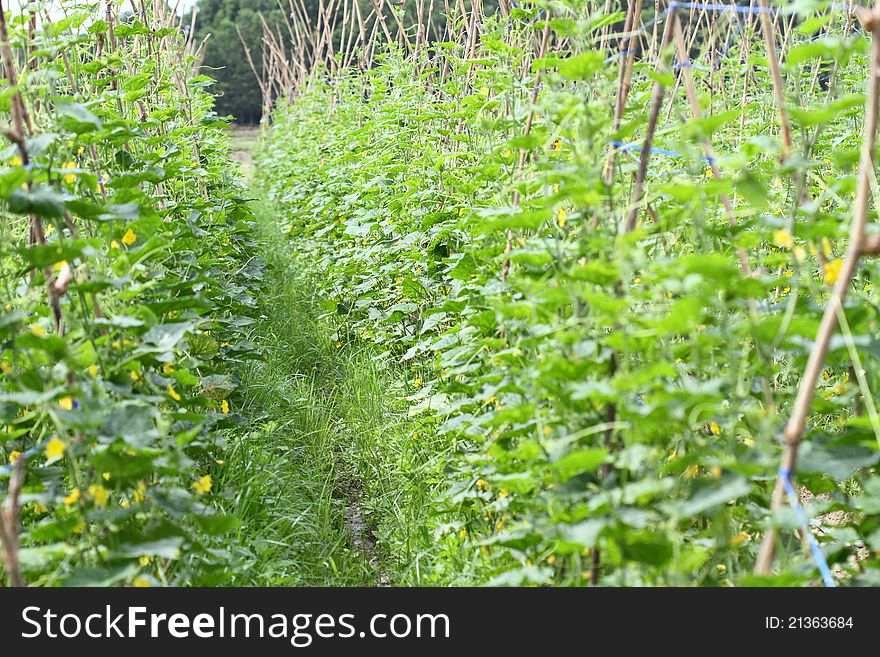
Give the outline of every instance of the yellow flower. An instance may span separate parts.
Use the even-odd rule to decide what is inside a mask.
[[[87,371],[89,375],[94,377],[98,376],[99,371],[97,365],[93,364],[87,368]]]
[[[20,451],[16,450],[12,450],[9,455],[8,460],[9,464],[15,463],[22,454]]]
[[[108,492],[100,485],[94,484],[89,486],[88,491],[90,496],[99,507],[105,507],[108,499]]]
[[[229,402],[225,399],[221,401],[221,412],[224,414],[228,414],[230,409]]]
[[[556,215],[557,223],[560,227],[564,227],[566,224],[567,215],[567,211],[563,208],[558,208]]]
[[[504,149],[503,153],[502,151],[502,156],[506,158],[511,156],[513,154],[512,153],[510,149]],[[462,213],[460,214],[463,214],[463,210]]]
[[[544,426],[542,430],[543,435],[545,436],[549,436],[552,432],[552,428],[549,426]]]
[[[63,498],[63,503],[68,506],[71,506],[76,504],[80,498],[80,491],[78,488],[74,488],[66,497]]]
[[[70,173],[63,176],[63,180],[65,183],[72,184],[76,182],[76,175]],[[77,166],[75,162],[68,162],[64,164],[60,167],[64,170],[75,169]]]
[[[711,467],[710,472],[713,478],[718,478],[721,476],[722,472],[721,468],[716,465]]]
[[[755,445],[755,443],[754,439],[747,437],[743,439],[743,443],[747,446],[751,447]]]
[[[461,528],[458,533],[458,536],[462,538],[466,537],[468,533],[466,528]]]
[[[30,331],[35,335],[39,337],[46,337],[47,333],[46,329],[41,326],[37,324],[30,325]]]
[[[489,485],[487,481],[481,478],[477,480],[476,485],[478,489],[483,491],[488,490],[489,486]]]
[[[73,400],[70,396],[66,396],[58,399],[58,406],[65,410],[70,411],[73,407]]]
[[[148,580],[142,577],[136,577],[133,581],[133,587],[151,587],[152,585]]]
[[[806,252],[803,248],[799,246],[795,246],[793,250],[794,255],[796,260],[800,262],[804,260],[806,256]]]
[[[416,389],[422,387],[422,382],[423,384],[421,377],[417,377],[412,383],[412,387]]]
[[[112,240],[110,245],[112,249],[118,249],[120,245],[119,244],[116,240]]]
[[[102,477],[105,481],[109,481],[111,479],[111,475],[112,476],[110,472],[104,472],[102,473]]]
[[[140,380],[141,376],[140,372],[136,371],[130,371],[129,375],[132,381],[136,382]]]
[[[46,505],[39,502],[35,502],[33,507],[33,511],[38,514],[44,514],[48,512],[48,508]]]
[[[165,363],[162,368],[162,372],[165,374],[169,374],[173,373],[174,369],[173,365],[170,363]]]
[[[710,167],[706,169],[705,173],[705,177],[708,178],[712,178],[714,174],[714,173],[711,167]]]
[[[207,493],[211,491],[212,487],[212,479],[210,475],[205,475],[197,481],[192,484],[193,487],[199,495]]]
[[[77,534],[81,533],[85,530],[86,526],[85,522],[81,520],[73,529],[72,531]]]
[[[124,509],[126,509],[130,508],[130,502],[127,500],[122,500],[120,503],[120,507]]]
[[[721,431],[720,427],[719,426],[716,422],[712,421],[710,421],[709,425],[709,429],[712,434],[715,435],[720,435]]]
[[[23,160],[20,156],[16,155],[17,156],[13,156],[10,160],[10,164],[13,166],[22,166],[23,164]]]
[[[782,229],[775,231],[773,235],[773,241],[776,245],[790,250],[794,245],[794,239],[792,235],[788,230]]]
[[[832,249],[831,242],[826,236],[821,238],[822,251],[826,258],[831,256]]]
[[[488,96],[489,95],[489,91],[488,87],[483,86],[480,90],[480,94],[484,96]]]
[[[7,361],[3,360],[4,361],[0,361],[0,371],[2,371],[2,373],[7,373],[11,371],[12,367]]]
[[[735,547],[748,540],[751,538],[749,534],[745,532],[741,532],[730,538],[730,546]]]
[[[56,437],[54,437],[45,445],[45,452],[48,459],[52,459],[60,457],[64,454],[66,447],[64,442]]]
[[[66,260],[62,260],[58,262],[56,262],[53,266],[53,267],[56,272],[61,271],[64,267],[68,266],[68,264]]]
[[[135,232],[130,228],[124,233],[121,239],[125,245],[130,246],[136,242],[137,236]]]
[[[499,499],[503,499],[509,496],[509,491],[505,488],[501,488],[498,492],[497,496]]]
[[[824,283],[829,286],[834,285],[838,280],[842,267],[843,261],[839,258],[827,262],[824,271]]]
[[[139,563],[141,566],[145,566],[149,564],[150,560],[149,556],[144,555],[139,558]]]
[[[143,482],[139,482],[137,489],[132,494],[133,500],[137,503],[142,503],[145,498],[146,486]]]
[[[552,142],[550,146],[550,150],[556,151],[560,150],[562,145],[561,140],[557,139]]]
[[[685,478],[690,479],[696,477],[699,473],[700,467],[696,464],[692,464],[687,467],[684,473]]]
[[[783,272],[784,277],[787,278],[792,278],[794,272],[790,269],[785,269]]]
[[[170,397],[176,401],[181,401],[181,395],[176,391],[170,382],[167,387],[167,391]]]

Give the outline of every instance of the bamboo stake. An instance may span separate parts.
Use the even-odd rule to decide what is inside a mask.
[[[8,486],[7,504],[0,508],[0,545],[3,549],[3,561],[12,587],[24,587],[25,583],[21,570],[19,555],[20,497],[20,493],[24,482],[26,459],[22,455],[15,461],[13,471]]]
[[[642,198],[647,169],[659,115],[665,93],[665,87],[660,81],[655,81],[653,86],[651,108],[645,138],[640,155],[640,161],[633,186],[628,216],[624,229],[627,233],[632,232],[635,228],[637,220],[639,207]],[[661,43],[661,55],[670,43],[673,31],[675,10],[674,5],[669,14]]]
[[[873,11],[857,7],[857,16],[866,30],[871,32],[872,42],[863,138],[853,216],[850,228],[848,249],[837,280],[826,305],[820,325],[799,386],[792,411],[782,435],[785,446],[772,499],[772,511],[776,511],[781,507],[785,494],[785,481],[795,471],[798,449],[803,437],[817,383],[824,365],[830,343],[838,323],[838,313],[843,312],[845,298],[862,256],[872,254],[873,240],[865,241],[865,233],[871,192],[870,178],[875,166],[874,156],[878,118],[878,101],[880,97],[880,13],[880,0],[875,0]],[[755,570],[760,575],[770,575],[775,554],[777,534],[776,527],[769,526],[759,552]]]
[[[635,31],[640,22],[640,16],[642,8],[643,0],[635,0],[635,4],[627,5],[628,11],[625,26],[625,33],[620,43],[621,59],[619,66],[619,78],[612,129],[613,132],[617,132],[621,126],[626,105],[626,101],[630,90],[635,56],[634,49],[629,45],[632,37],[631,33]],[[614,168],[616,157],[616,150],[613,146],[610,149],[606,158],[603,177],[608,186],[613,182]]]

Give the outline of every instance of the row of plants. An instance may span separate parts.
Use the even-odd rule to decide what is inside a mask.
[[[435,583],[676,585],[811,584],[819,581],[816,565],[797,536],[802,520],[789,504],[769,513],[785,422],[829,292],[840,274],[859,154],[869,38],[848,13],[821,1],[778,17],[786,116],[794,128],[791,145],[780,135],[778,106],[756,13],[680,11],[690,58],[685,62],[661,41],[669,11],[639,30],[640,48],[622,121],[615,126],[614,109],[622,83],[620,40],[608,28],[624,19],[593,2],[519,3],[505,15],[481,16],[476,43],[462,19],[462,40],[403,54],[391,46],[370,70],[315,74],[276,115],[257,166],[270,198],[278,205],[296,266],[307,272],[338,328],[338,347],[370,342],[389,360],[408,367],[414,447],[440,435],[459,455],[445,466],[449,487],[433,507],[434,548],[471,563],[466,570],[452,557],[435,561]],[[798,489],[825,557],[841,583],[876,584],[880,532],[879,423],[872,396],[878,381],[876,265],[867,260],[854,282],[820,381],[796,474]],[[627,227],[652,97],[665,89],[635,223]],[[780,530],[773,576],[752,575],[761,538],[769,526]],[[688,97],[684,69],[693,77],[700,118]]]
[[[0,276],[3,297],[0,312],[0,483],[8,487],[2,551],[10,583],[49,585],[126,585],[217,584],[230,580],[233,563],[222,538],[239,522],[218,510],[212,472],[223,461],[224,429],[238,425],[234,370],[244,360],[259,357],[259,347],[250,340],[263,268],[256,254],[251,210],[229,161],[225,122],[213,112],[209,78],[195,74],[191,45],[162,3],[132,3],[133,12],[109,3],[62,2],[45,11],[47,3],[29,3],[2,18],[4,79],[0,87],[0,113],[7,142],[0,154]]]

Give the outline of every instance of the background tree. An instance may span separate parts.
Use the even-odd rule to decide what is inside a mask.
[[[260,52],[263,29],[260,19],[260,13],[271,27],[284,25],[284,16],[276,0],[200,0],[197,7],[198,15],[196,21],[197,41],[210,34],[205,50],[203,64],[205,71],[218,80],[214,92],[218,94],[216,107],[219,114],[232,115],[239,123],[258,123],[262,112],[262,97],[258,83],[248,63],[242,43],[237,32],[237,27],[252,53],[255,65],[261,70]],[[311,10],[312,0],[307,0],[306,4]]]

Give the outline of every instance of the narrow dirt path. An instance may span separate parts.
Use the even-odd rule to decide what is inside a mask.
[[[259,425],[233,448],[243,462],[251,463],[229,477],[250,482],[249,491],[240,497],[232,511],[245,518],[241,539],[255,555],[254,584],[279,584],[385,586],[390,580],[376,537],[376,529],[367,510],[376,506],[357,471],[363,466],[358,434],[349,417],[357,402],[349,396],[371,394],[352,380],[352,365],[327,337],[330,333],[318,320],[317,301],[309,290],[298,284],[290,269],[289,248],[276,224],[275,216],[261,200],[255,202],[265,267],[266,306],[264,318],[253,334],[265,353],[242,373],[242,384],[247,390],[244,412],[259,420]],[[240,164],[245,184],[254,183],[254,151],[261,139],[258,127],[231,127],[232,159]]]
[[[240,164],[244,182],[248,183],[252,180],[255,170],[253,159],[253,152],[258,143],[260,135],[260,126],[251,126],[231,125],[229,131],[232,142],[232,152],[230,153],[232,160]]]

